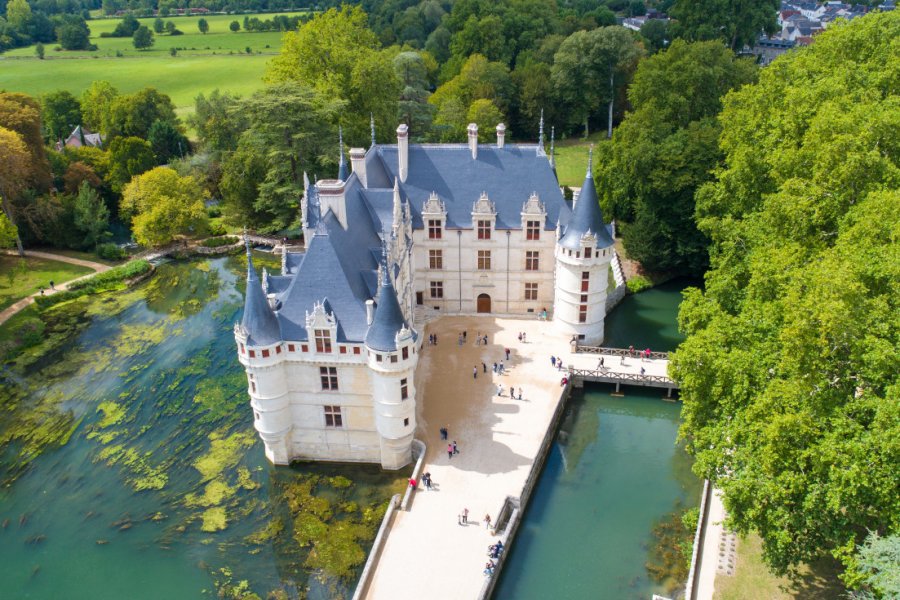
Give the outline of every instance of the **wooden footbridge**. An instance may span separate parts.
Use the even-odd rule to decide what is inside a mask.
[[[577,385],[585,381],[607,383],[615,385],[615,393],[619,393],[622,385],[653,387],[667,390],[666,397],[671,397],[673,390],[679,389],[679,384],[668,376],[669,356],[667,352],[648,352],[640,350],[579,345],[575,347],[575,353],[570,356],[570,363],[565,367],[570,379]]]

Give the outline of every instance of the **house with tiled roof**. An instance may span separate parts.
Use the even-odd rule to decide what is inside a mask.
[[[346,162],[342,144],[337,178],[306,182],[300,205],[305,252],[284,252],[280,273],[255,274],[249,254],[247,289],[242,321],[234,326],[238,357],[246,371],[254,421],[270,461],[282,465],[294,460],[372,461],[392,470],[409,464],[416,423],[416,369],[425,322],[443,315],[496,315],[547,319],[547,324],[586,344],[603,341],[609,271],[614,252],[611,227],[604,222],[588,158],[584,185],[574,204],[565,199],[555,173],[552,136],[550,154],[545,153],[542,122],[538,144],[507,144],[505,125],[497,125],[495,143],[478,143],[478,125],[469,124],[467,144],[412,144],[406,124],[397,127],[397,144],[373,144],[367,149],[351,148]]]

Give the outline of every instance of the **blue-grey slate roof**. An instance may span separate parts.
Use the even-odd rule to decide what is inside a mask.
[[[242,325],[248,333],[247,344],[251,346],[263,346],[275,343],[282,339],[278,321],[270,308],[266,297],[263,292],[260,281],[253,266],[252,259],[248,253],[248,276],[244,310],[242,320]]]
[[[579,250],[581,246],[581,238],[590,230],[597,238],[597,248],[611,247],[614,243],[604,222],[592,174],[589,169],[574,209],[572,218],[564,229],[563,235],[559,243],[563,247],[573,250]]]
[[[521,209],[533,192],[537,193],[547,213],[544,229],[555,229],[558,220],[565,225],[570,214],[546,156],[539,156],[535,145],[506,145],[502,148],[489,145],[479,145],[476,159],[472,158],[470,149],[465,145],[444,144],[436,145],[422,145],[410,144],[408,151],[408,175],[406,181],[400,183],[401,197],[410,201],[414,229],[424,228],[421,216],[422,207],[434,191],[444,203],[447,211],[447,229],[468,229],[473,227],[472,207],[484,191],[497,210],[496,229],[521,229]],[[376,146],[375,152],[382,157],[381,165],[387,173],[386,187],[392,187],[394,178],[399,176],[397,145]],[[373,188],[373,181],[369,177],[368,187]]]
[[[383,277],[377,299],[375,312],[372,324],[369,328],[364,342],[368,347],[379,351],[392,352],[397,350],[396,335],[402,328],[408,327],[399,305],[395,290],[388,277]]]

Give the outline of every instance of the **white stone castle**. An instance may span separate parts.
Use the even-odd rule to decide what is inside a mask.
[[[306,252],[283,254],[281,273],[256,275],[248,250],[248,281],[242,322],[234,326],[239,359],[246,370],[255,425],[265,445],[266,457],[276,465],[298,460],[374,462],[395,470],[412,461],[411,445],[416,427],[416,371],[425,320],[438,315],[476,314],[546,318],[558,329],[587,344],[603,340],[609,266],[613,256],[611,229],[602,220],[589,160],[584,186],[573,206],[565,200],[556,177],[553,153],[545,154],[542,122],[539,144],[505,144],[505,125],[498,125],[496,144],[479,144],[477,125],[468,126],[468,144],[409,144],[407,125],[398,126],[396,145],[377,145],[349,150],[352,173],[348,173],[341,146],[339,178],[307,183],[301,207]]]

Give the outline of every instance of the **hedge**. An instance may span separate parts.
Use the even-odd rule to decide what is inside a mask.
[[[142,275],[153,269],[152,265],[147,260],[135,260],[91,277],[71,283],[66,291],[61,291],[48,296],[39,296],[35,298],[36,304],[43,309],[59,303],[86,295],[125,288],[125,281]]]

